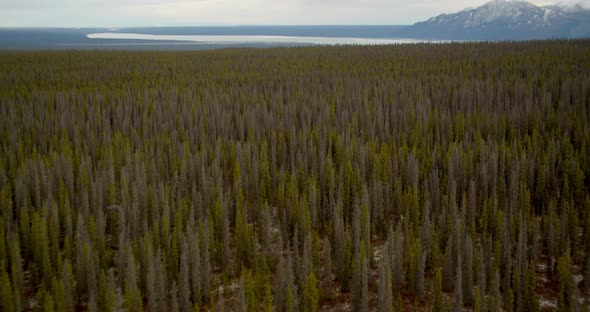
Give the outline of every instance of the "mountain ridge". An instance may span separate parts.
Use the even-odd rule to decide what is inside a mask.
[[[568,3],[564,2],[546,6],[539,6],[523,0],[494,0],[475,8],[467,8],[455,13],[441,14],[410,26],[405,30],[407,35],[417,38],[458,40],[515,40],[561,38],[577,38],[590,37],[590,10],[583,3]]]

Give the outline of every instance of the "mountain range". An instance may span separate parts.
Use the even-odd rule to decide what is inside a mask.
[[[515,0],[495,0],[475,8],[468,8],[454,14],[443,14],[415,24],[403,29],[403,35],[412,38],[452,40],[512,40],[535,39],[564,38],[579,38],[590,37],[590,10],[588,5],[577,3],[561,3],[545,6],[538,6],[525,1]]]
[[[407,38],[419,40],[468,41],[472,40],[481,41],[554,39],[583,38],[590,38],[590,0],[585,3],[560,3],[552,5],[539,6],[522,0],[495,0],[475,8],[468,8],[452,14],[442,14],[411,25],[377,25],[353,26],[349,25],[267,26],[152,27],[115,29],[97,28],[0,28],[0,50],[87,49],[102,49],[189,50],[237,47],[259,47],[284,46],[285,43],[264,43],[246,44],[239,42],[228,44],[212,44],[208,42],[182,42],[177,45],[179,39],[146,40],[92,39],[87,35],[97,33],[125,33],[173,36],[244,36],[315,37],[344,38]]]

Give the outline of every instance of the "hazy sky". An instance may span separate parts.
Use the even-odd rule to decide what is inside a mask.
[[[287,25],[294,24],[298,25],[311,24],[315,25],[330,24],[387,24],[396,25],[411,24],[442,13],[454,12],[467,7],[473,7],[485,4],[486,0],[363,0],[166,0],[0,0],[0,27],[94,27],[162,26],[205,25],[263,25],[274,24]],[[540,5],[551,4],[552,0],[534,0],[530,2]]]

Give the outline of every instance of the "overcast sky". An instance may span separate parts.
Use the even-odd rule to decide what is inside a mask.
[[[398,25],[411,24],[442,13],[451,13],[467,7],[473,7],[485,4],[486,0],[352,0],[166,0],[4,0],[0,0],[0,27],[118,27],[141,26],[236,25],[313,25],[336,24]],[[529,2],[539,5],[551,4],[552,0],[533,0]]]

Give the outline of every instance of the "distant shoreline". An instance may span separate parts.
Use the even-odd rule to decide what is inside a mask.
[[[367,38],[345,37],[329,37],[307,36],[287,36],[265,35],[162,35],[131,33],[114,33],[94,33],[86,35],[87,38],[92,39],[127,40],[143,40],[166,41],[181,41],[184,43],[223,44],[246,44],[250,43],[289,44],[335,45],[346,45],[350,44],[361,45],[372,45],[395,44],[426,42],[428,41],[404,38]]]

